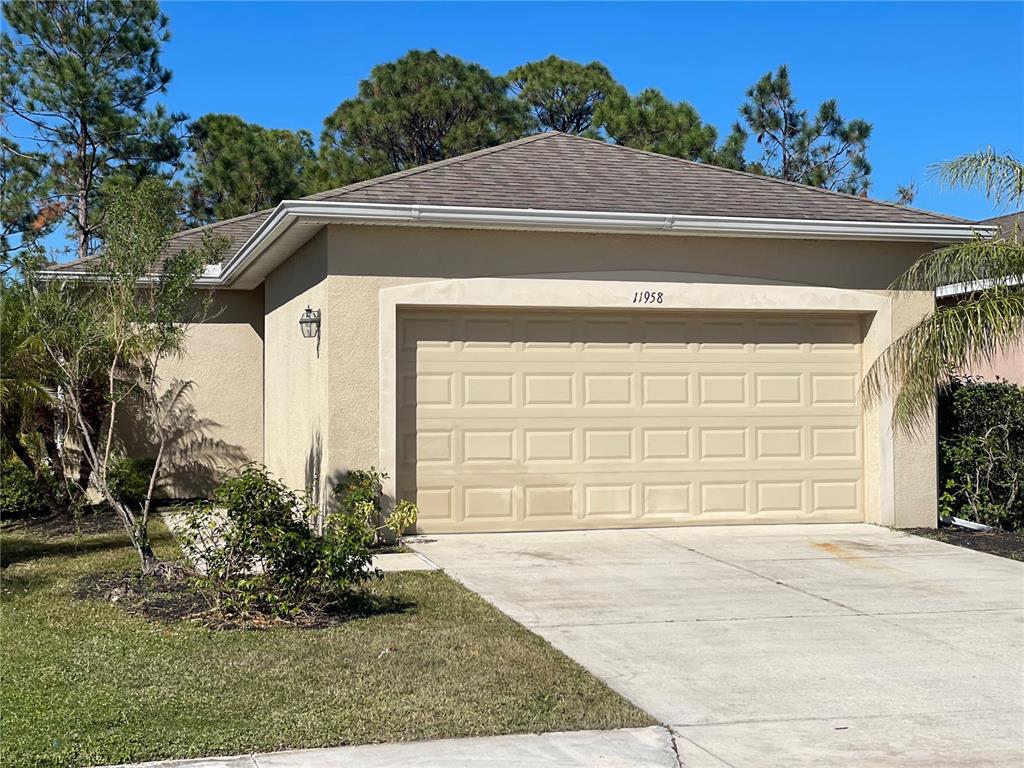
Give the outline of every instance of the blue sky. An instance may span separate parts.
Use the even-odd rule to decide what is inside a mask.
[[[175,72],[165,103],[195,117],[210,111],[231,113],[271,127],[306,128],[318,136],[323,118],[342,100],[351,96],[374,64],[395,59],[411,48],[433,48],[480,63],[498,75],[523,62],[553,54],[581,61],[601,60],[630,91],[655,86],[674,99],[686,99],[723,135],[735,119],[746,88],[767,71],[787,62],[799,100],[810,109],[826,98],[837,97],[844,117],[863,117],[875,125],[868,158],[874,166],[872,196],[891,200],[897,184],[915,180],[920,187],[915,206],[979,219],[995,213],[981,196],[939,190],[927,177],[928,164],[987,146],[1024,158],[1024,4],[1020,3],[642,3],[490,3],[184,2],[164,2],[173,35],[162,60]],[[756,145],[751,139],[747,154],[756,155]]]

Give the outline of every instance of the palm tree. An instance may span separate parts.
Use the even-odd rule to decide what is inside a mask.
[[[910,434],[930,423],[939,389],[972,364],[990,360],[994,354],[1024,343],[1024,246],[1017,237],[986,239],[980,237],[938,249],[922,256],[889,287],[894,291],[934,291],[941,286],[957,284],[971,287],[966,299],[954,305],[941,306],[892,343],[869,369],[862,386],[862,395],[869,405],[891,395],[894,403],[893,426]],[[1019,208],[1024,198],[1024,164],[1009,155],[998,155],[991,148],[935,165],[932,172],[945,186],[981,189],[996,206]]]
[[[55,400],[54,390],[43,359],[43,349],[38,337],[32,333],[28,302],[28,289],[24,283],[11,281],[5,278],[0,281],[0,390],[0,436],[4,448],[14,454],[33,474],[51,512],[56,514],[70,510],[70,496],[55,476],[59,466],[56,462],[55,447],[48,443],[46,435],[52,431],[52,417]]]

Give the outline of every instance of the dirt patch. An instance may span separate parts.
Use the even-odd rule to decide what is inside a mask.
[[[289,627],[304,629],[317,629],[335,626],[355,619],[384,614],[403,613],[413,608],[413,603],[391,596],[375,595],[371,589],[354,592],[343,603],[324,609],[303,611],[286,619],[259,615],[237,615],[226,612],[213,605],[197,586],[194,577],[185,569],[173,563],[158,576],[143,576],[136,571],[99,573],[90,575],[78,581],[73,594],[78,600],[98,600],[116,605],[127,613],[160,623],[186,621],[200,624],[211,629],[224,630],[238,629],[253,630]]]
[[[974,531],[951,527],[938,529],[910,529],[906,532],[946,543],[1024,562],[1024,531],[1005,531],[1001,530],[985,531]]]

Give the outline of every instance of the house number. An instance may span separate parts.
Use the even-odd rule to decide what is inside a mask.
[[[664,295],[663,292],[657,291],[648,291],[647,290],[634,292],[632,304],[663,304]]]

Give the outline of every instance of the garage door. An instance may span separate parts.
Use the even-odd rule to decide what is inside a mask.
[[[863,456],[860,412],[855,394],[861,369],[861,319],[855,315],[816,315],[675,313],[662,311],[606,313],[462,311],[447,309],[403,314],[399,317],[398,424],[398,493],[418,502],[422,532],[568,529],[699,523],[842,522],[863,520]]]

